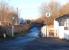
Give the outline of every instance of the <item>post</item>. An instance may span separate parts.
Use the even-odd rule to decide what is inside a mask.
[[[47,23],[46,25],[46,38],[47,36]]]
[[[12,37],[14,37],[14,24],[15,16],[13,16],[12,19]]]
[[[12,24],[12,37],[14,37],[14,26]]]
[[[6,38],[6,34],[4,32],[3,37]]]

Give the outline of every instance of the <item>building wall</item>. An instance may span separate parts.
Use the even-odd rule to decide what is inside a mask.
[[[64,17],[58,18],[58,20],[53,23],[57,25],[57,27],[55,27],[55,25],[54,25],[54,28],[57,30],[58,38],[60,38],[60,39],[68,39],[69,40],[69,17],[65,16]],[[57,22],[55,23],[55,22]],[[57,23],[57,24],[56,23]]]
[[[57,37],[57,32],[55,28],[54,30],[54,25],[50,25],[48,26],[44,25],[41,29],[42,37]]]

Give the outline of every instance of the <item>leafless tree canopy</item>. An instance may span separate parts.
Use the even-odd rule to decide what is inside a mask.
[[[11,22],[12,22],[12,17],[14,16],[18,17],[16,16],[18,15],[16,10],[14,10],[14,8],[10,6],[6,3],[5,2],[1,2],[0,5],[0,19],[1,23],[2,21]]]
[[[47,23],[51,24],[56,17],[57,16],[59,15],[60,8],[61,8],[59,4],[60,3],[54,2],[49,2],[51,3],[46,4],[48,3],[43,3],[40,8],[41,12],[41,13],[42,18],[46,19],[44,20],[47,21]],[[51,16],[49,17],[46,16],[46,13],[49,12],[51,13]],[[45,23],[46,23],[46,22],[45,21]]]

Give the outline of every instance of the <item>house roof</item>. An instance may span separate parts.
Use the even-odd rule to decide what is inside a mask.
[[[65,18],[69,17],[69,14],[65,14],[65,15],[59,17],[54,20],[58,20],[57,21],[62,19],[62,18],[66,19]]]

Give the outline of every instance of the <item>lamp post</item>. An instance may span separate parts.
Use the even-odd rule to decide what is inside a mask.
[[[49,18],[52,14],[50,13],[52,12],[46,12],[45,16],[46,14],[46,18],[47,16]],[[46,38],[47,36],[47,30],[48,26],[47,28],[48,23],[47,25],[48,21],[46,19]]]
[[[12,38],[14,35],[14,23],[15,17],[13,15],[12,20]]]

